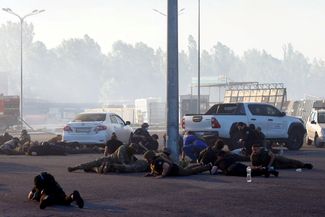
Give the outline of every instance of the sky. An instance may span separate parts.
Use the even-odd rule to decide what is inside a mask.
[[[232,49],[238,55],[242,55],[245,50],[252,49],[264,50],[276,58],[283,58],[283,44],[291,43],[295,49],[302,53],[310,59],[316,58],[325,60],[325,49],[322,45],[325,37],[325,1],[321,0],[201,0],[201,38],[200,42],[201,48],[210,51],[219,41]],[[152,9],[155,9],[167,14],[167,0],[0,0],[0,8],[10,8],[15,12],[22,16],[36,9],[46,9],[44,13],[26,18],[26,22],[34,24],[35,40],[42,41],[49,49],[57,46],[64,40],[75,38],[82,38],[86,33],[97,42],[105,54],[112,49],[112,44],[118,40],[133,44],[141,41],[153,48],[161,48],[166,51],[167,23],[167,18]],[[198,0],[178,0],[178,10],[185,9],[179,16],[179,50],[187,50],[187,39],[190,34],[197,40],[198,31]],[[18,22],[18,18],[0,10],[0,25],[4,24],[8,21]]]

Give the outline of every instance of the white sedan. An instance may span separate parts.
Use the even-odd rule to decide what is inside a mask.
[[[131,122],[127,121],[125,122],[121,117],[116,114],[107,112],[85,112],[79,114],[70,122],[64,127],[63,132],[63,142],[77,142],[80,144],[106,144],[107,140],[109,140],[113,132],[115,132],[119,140],[125,144],[129,144],[130,137],[134,130],[129,126]]]

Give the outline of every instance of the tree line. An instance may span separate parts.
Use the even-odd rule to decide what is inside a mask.
[[[106,104],[116,104],[120,102],[130,102],[137,98],[152,97],[160,97],[165,98],[166,92],[166,52],[160,48],[153,49],[141,41],[133,45],[122,41],[115,41],[110,52],[105,55],[102,51],[100,45],[87,34],[82,38],[74,38],[62,41],[60,45],[52,49],[48,49],[42,41],[34,41],[34,28],[32,24],[24,23],[23,31],[24,83],[24,93],[26,98],[34,98],[57,102],[78,102],[82,103],[99,102]],[[232,49],[219,42],[209,50],[202,50],[201,55],[201,76],[216,77],[220,76],[227,77],[227,81],[256,81],[261,83],[280,82],[285,84],[290,99],[301,99],[308,95],[324,97],[325,93],[321,91],[325,78],[325,60],[317,59],[311,60],[295,49],[290,43],[283,46],[283,58],[279,59],[274,57],[263,50],[251,49],[244,52],[242,56],[236,55]],[[7,22],[0,27],[0,73],[5,74],[8,79],[9,93],[19,93],[20,89],[20,23]],[[188,49],[179,51],[179,94],[190,94],[191,78],[197,76],[197,43],[191,34],[188,38]]]

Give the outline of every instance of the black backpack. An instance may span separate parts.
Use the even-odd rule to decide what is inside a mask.
[[[206,148],[200,152],[198,159],[198,161],[204,164],[206,164],[210,163],[214,164],[217,159],[217,153],[211,148],[213,147],[208,147]]]

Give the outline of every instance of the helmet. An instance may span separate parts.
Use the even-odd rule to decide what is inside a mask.
[[[39,189],[43,189],[44,185],[44,178],[43,174],[41,174],[34,177],[34,183],[35,187],[37,187]]]
[[[148,151],[146,151],[143,156],[145,159],[149,160],[153,159],[156,155],[154,151],[150,150]]]
[[[141,126],[141,128],[148,128],[149,126],[149,124],[147,123],[143,123]]]
[[[160,139],[158,138],[160,137],[156,134],[152,134],[152,138],[156,140]]]

